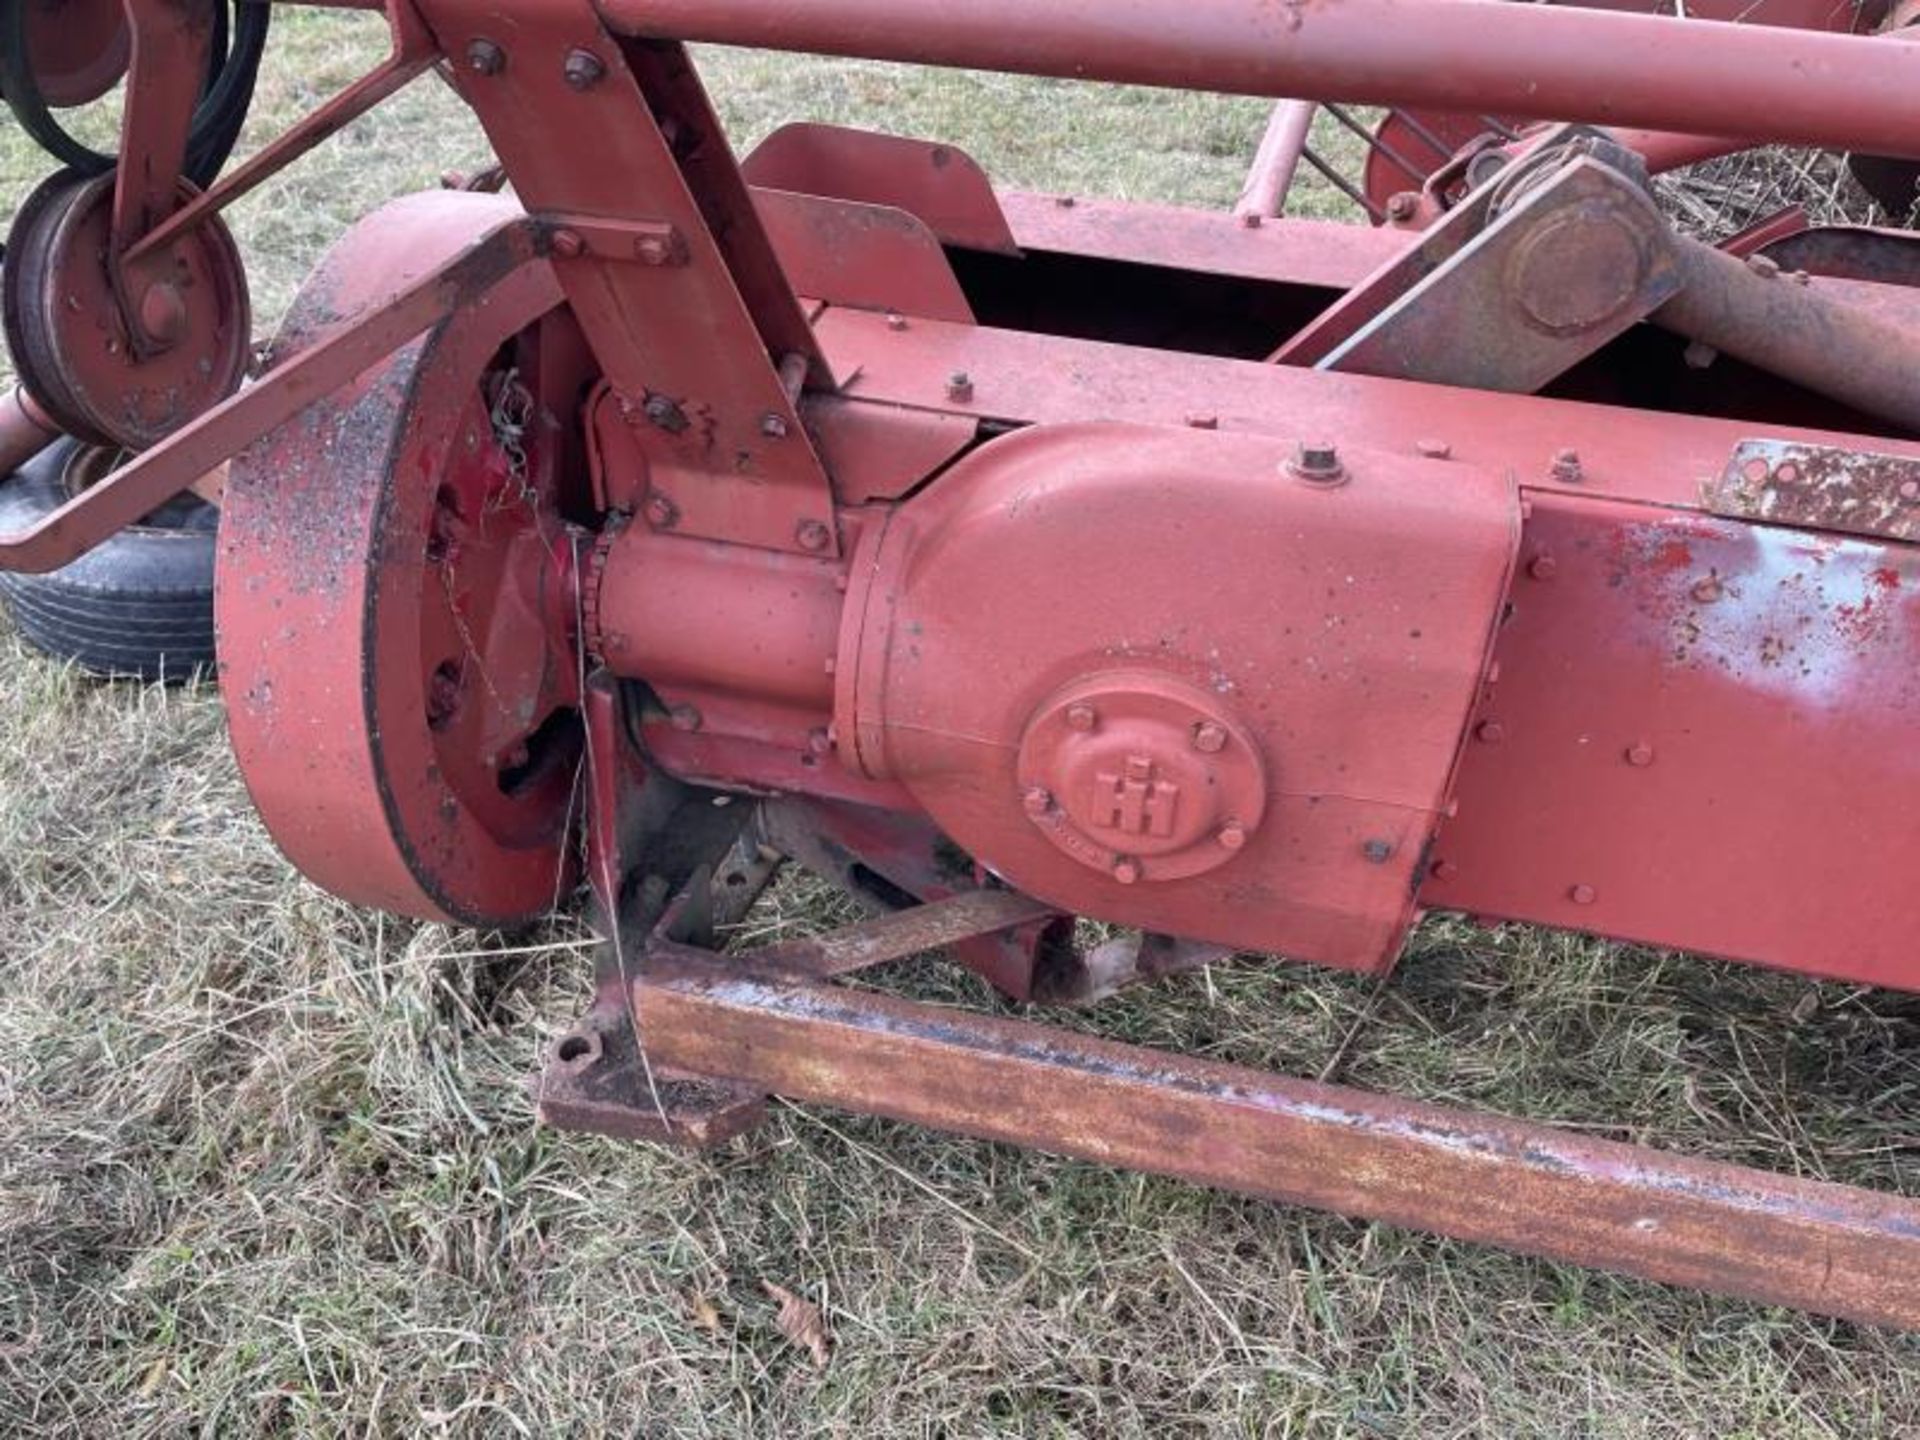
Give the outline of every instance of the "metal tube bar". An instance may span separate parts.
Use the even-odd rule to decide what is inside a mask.
[[[692,958],[683,951],[651,959],[630,996],[652,1062],[737,1081],[790,1097],[1428,1230],[1553,1258],[1874,1323],[1920,1326],[1920,1201],[1802,1179],[1580,1136],[1546,1126],[1404,1100],[1065,1033],[1059,1029],[742,972],[740,959]]]
[[[1743,261],[1707,245],[1681,237],[1676,251],[1684,281],[1681,291],[1651,316],[1655,323],[1871,414],[1920,432],[1920,345],[1913,330],[1876,310],[1838,300],[1821,282],[1785,273],[1773,262],[1758,256]]]
[[[1233,214],[1274,218],[1282,215],[1299,161],[1306,146],[1316,108],[1314,102],[1286,99],[1275,105]]]
[[[1306,99],[1417,106],[1741,137],[1920,158],[1920,130],[1912,122],[1913,96],[1920,93],[1920,48],[1856,36],[1488,0],[1318,0],[1305,7],[1266,0],[1058,0],[1040,7],[1023,0],[808,0],[599,0],[609,26],[632,35],[1084,79]]]

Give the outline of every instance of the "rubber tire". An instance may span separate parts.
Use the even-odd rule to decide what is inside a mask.
[[[41,576],[0,571],[0,597],[24,640],[33,648],[97,676],[180,683],[212,667],[215,656],[213,593],[217,509],[189,494],[175,500],[62,569]],[[64,438],[0,483],[0,533],[16,532],[38,522],[70,497],[67,468],[84,455],[83,446]]]

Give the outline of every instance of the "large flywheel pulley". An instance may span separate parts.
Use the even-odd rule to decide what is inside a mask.
[[[278,844],[309,874],[345,896],[426,917],[511,925],[545,913],[571,886],[581,747],[576,574],[591,542],[569,524],[569,483],[578,473],[571,420],[589,373],[585,352],[548,267],[535,265],[280,430],[233,463],[223,518],[216,604],[233,743],[249,788]],[[299,297],[279,343],[299,347],[518,213],[496,197],[456,194],[417,196],[379,211],[344,237]]]

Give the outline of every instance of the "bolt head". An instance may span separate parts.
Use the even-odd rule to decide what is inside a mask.
[[[568,53],[563,66],[563,78],[568,86],[577,91],[584,91],[599,83],[606,73],[605,63],[591,50],[576,48]]]
[[[1397,192],[1389,198],[1386,208],[1388,218],[1393,221],[1403,223],[1413,218],[1417,213],[1419,206],[1419,197],[1412,192]]]
[[[889,312],[886,317],[886,323],[890,331],[897,332],[903,332],[909,328],[909,323],[906,317],[898,312]]]
[[[657,492],[648,496],[644,506],[644,515],[649,524],[660,529],[670,528],[677,522],[678,514],[677,507],[668,496]]]
[[[585,253],[586,246],[583,237],[575,230],[563,228],[551,232],[550,243],[552,254],[558,257],[567,259],[576,258]]]
[[[484,76],[495,76],[505,68],[506,58],[504,50],[495,42],[482,38],[476,38],[467,46],[466,59],[468,69],[473,73]]]
[[[1450,458],[1452,453],[1450,443],[1439,439],[1424,439],[1416,441],[1415,451],[1424,458],[1444,460]]]
[[[1212,412],[1194,411],[1188,413],[1185,417],[1185,424],[1190,428],[1206,430],[1216,430],[1219,424],[1218,416]]]
[[[764,437],[771,439],[784,439],[789,433],[789,428],[785,419],[779,415],[770,412],[762,416],[759,426],[760,432]]]
[[[1342,484],[1347,476],[1336,447],[1331,442],[1305,442],[1297,446],[1287,466],[1288,472],[1296,478],[1307,483],[1325,486]]]
[[[1624,753],[1628,763],[1636,767],[1646,767],[1653,763],[1655,756],[1654,748],[1648,742],[1640,741],[1629,746]]]
[[[1724,593],[1721,581],[1715,576],[1709,576],[1697,582],[1691,588],[1692,598],[1699,603],[1710,604],[1719,600]]]
[[[1576,905],[1592,905],[1597,898],[1597,893],[1591,885],[1582,883],[1573,885],[1568,892],[1569,897]]]
[[[1430,875],[1436,880],[1445,881],[1456,878],[1458,874],[1458,865],[1454,862],[1442,859],[1434,861],[1429,870]]]
[[[1090,732],[1096,727],[1098,720],[1097,713],[1092,705],[1084,703],[1075,703],[1068,707],[1065,714],[1066,721],[1071,729],[1081,732]]]
[[[1755,254],[1747,257],[1746,264],[1750,271],[1762,278],[1770,279],[1776,277],[1780,272],[1781,268],[1777,261],[1763,254]]]
[[[1137,862],[1129,858],[1121,858],[1113,864],[1111,875],[1119,884],[1130,885],[1137,883],[1141,877],[1141,869]]]
[[[1264,218],[1260,213],[1250,211],[1241,214],[1239,220],[1242,227],[1249,229],[1256,229],[1261,228],[1264,222]]]
[[[818,520],[803,520],[796,528],[796,541],[802,549],[815,552],[826,550],[831,542],[831,532],[825,523]]]
[[[185,299],[178,287],[170,281],[163,280],[150,286],[141,298],[139,310],[142,327],[156,340],[166,344],[177,342],[187,331],[189,320]]]
[[[1231,851],[1238,851],[1244,847],[1247,839],[1247,834],[1243,825],[1238,820],[1228,820],[1219,830],[1216,835],[1217,843],[1224,849]]]
[[[1557,572],[1557,562],[1551,554],[1541,554],[1536,556],[1529,562],[1528,573],[1531,578],[1540,581],[1551,580]]]
[[[969,374],[965,371],[955,371],[949,376],[946,387],[946,392],[949,399],[961,402],[971,399],[974,387]]]
[[[834,739],[826,727],[817,727],[810,731],[808,737],[809,750],[815,755],[824,756],[834,749]]]
[[[1196,726],[1192,733],[1192,744],[1197,751],[1207,754],[1217,754],[1225,748],[1229,738],[1228,733],[1222,725],[1211,721],[1205,721]]]
[[[1371,838],[1362,845],[1362,853],[1370,863],[1383,864],[1390,860],[1395,848],[1391,841],[1381,838]]]
[[[673,730],[690,733],[699,730],[704,722],[701,713],[694,705],[682,703],[671,706],[669,710],[669,720]]]
[[[1475,737],[1483,743],[1492,744],[1502,743],[1506,736],[1504,726],[1501,722],[1494,720],[1483,720],[1475,729]]]
[[[1022,797],[1023,808],[1028,815],[1037,817],[1045,815],[1051,810],[1053,803],[1052,796],[1043,786],[1032,786],[1025,790]]]
[[[1551,468],[1552,478],[1562,483],[1576,483],[1583,478],[1583,466],[1578,452],[1570,448],[1557,451],[1553,458]]]

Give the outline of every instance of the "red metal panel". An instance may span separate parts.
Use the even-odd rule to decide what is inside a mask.
[[[1444,827],[1422,902],[1753,960],[1875,984],[1920,988],[1920,892],[1911,875],[1920,829],[1920,755],[1912,740],[1920,693],[1920,549],[1626,505],[1539,494],[1533,502],[1511,614],[1495,650],[1501,672],[1460,772],[1457,820]]]
[[[1068,909],[1166,932],[1360,969],[1391,963],[1411,914],[1411,897],[1476,691],[1518,532],[1518,504],[1505,475],[1369,450],[1350,451],[1332,473],[1291,464],[1292,446],[1271,438],[1115,425],[1068,425],[1026,430],[978,449],[895,514],[882,540],[857,552],[839,669],[836,714],[842,760],[877,778],[897,779],[958,843],[1016,886]]]

